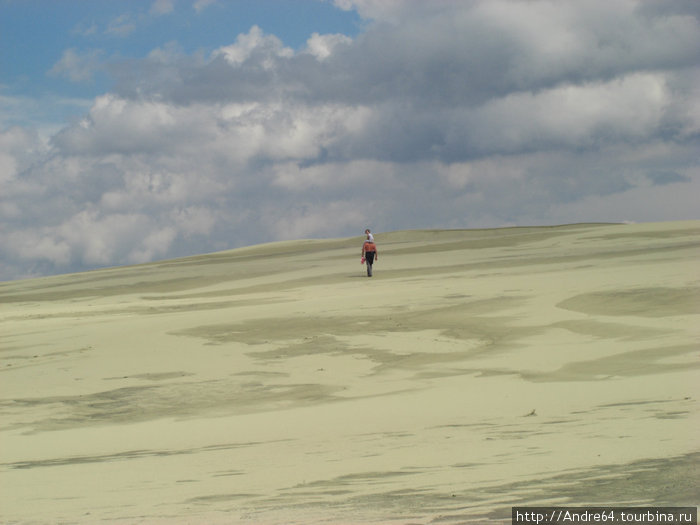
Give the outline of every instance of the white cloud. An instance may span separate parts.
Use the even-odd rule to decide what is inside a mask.
[[[15,126],[4,131],[0,131],[0,184],[6,184],[15,179],[21,171],[29,167],[34,156],[43,154],[45,150],[37,135],[30,130]]]
[[[45,232],[37,231],[17,232],[9,234],[5,240],[8,246],[11,246],[16,258],[23,260],[49,260],[58,267],[66,267],[70,262],[70,258],[71,247],[69,243],[57,237],[53,231],[49,230]]]
[[[466,125],[475,130],[469,137],[485,151],[493,150],[493,145],[501,151],[516,151],[544,146],[593,147],[600,141],[619,140],[642,140],[657,134],[670,98],[663,75],[648,73],[640,73],[614,79],[608,82],[587,83],[580,85],[565,85],[535,93],[527,92],[515,93],[499,99],[492,100],[480,107],[466,118]]]
[[[308,52],[320,60],[328,58],[333,52],[336,46],[341,45],[349,45],[352,41],[352,39],[342,34],[322,35],[314,32],[307,42],[307,48]]]
[[[114,18],[109,22],[105,32],[109,35],[125,38],[134,32],[138,26],[132,15],[127,13]]]
[[[198,14],[208,7],[216,3],[218,1],[216,0],[197,0],[193,3],[193,7]]]
[[[165,226],[151,232],[143,238],[129,254],[128,258],[130,263],[137,264],[151,261],[167,253],[178,233],[174,227],[170,226]]]
[[[48,74],[55,76],[64,76],[73,82],[84,82],[93,80],[94,74],[103,68],[100,61],[103,52],[100,50],[92,50],[85,52],[80,52],[73,48],[64,51],[60,60],[49,70]]]
[[[333,0],[334,5],[346,11],[355,10],[364,18],[381,21],[399,22],[402,12],[407,10],[430,9],[430,5],[436,2],[424,2],[420,0]]]
[[[291,48],[284,47],[280,39],[272,35],[264,35],[262,30],[257,26],[252,26],[249,33],[239,35],[236,39],[236,43],[229,46],[225,46],[220,48],[213,53],[213,57],[223,56],[229,64],[235,65],[239,65],[249,59],[254,51],[261,51],[265,53],[265,60],[261,63],[268,69],[274,65],[270,58],[275,57],[291,57],[294,53]]]
[[[150,9],[150,13],[158,16],[167,14],[171,13],[174,9],[174,0],[155,0],[152,4]]]
[[[82,36],[86,37],[90,37],[98,34],[99,29],[97,25],[93,22],[88,22],[82,21],[75,26],[72,31],[73,34]]]

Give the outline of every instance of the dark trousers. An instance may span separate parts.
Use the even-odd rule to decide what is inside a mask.
[[[365,252],[365,256],[367,269],[367,273],[368,277],[372,277],[372,267],[374,260],[375,256],[375,252]]]

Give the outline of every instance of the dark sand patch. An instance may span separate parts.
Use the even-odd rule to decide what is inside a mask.
[[[189,499],[185,503],[193,504],[209,505],[213,503],[219,504],[231,502],[235,502],[241,500],[247,500],[253,497],[259,496],[258,494],[248,493],[227,493],[223,494],[218,494],[205,496],[201,496]]]
[[[668,329],[661,329],[622,323],[616,323],[599,321],[594,319],[588,319],[584,320],[570,320],[557,322],[549,326],[562,328],[578,334],[594,336],[598,338],[624,340],[630,341],[645,340],[652,340],[661,336],[673,333],[675,331]]]
[[[664,359],[692,354],[698,352],[698,346],[690,344],[667,347],[655,347],[631,351],[595,359],[567,363],[556,371],[549,373],[526,373],[522,374],[525,379],[539,381],[587,381],[614,376],[629,377],[658,374],[700,368],[700,361],[693,361],[689,359],[685,362],[665,363]]]
[[[47,344],[41,346],[27,347],[19,349],[14,349],[24,353],[3,356],[3,365],[0,369],[0,373],[30,367],[42,366],[51,362],[54,366],[62,362],[70,362],[80,355],[92,352],[94,348],[89,346],[76,349],[52,352],[41,351],[53,347]]]
[[[219,415],[243,414],[330,402],[338,399],[333,395],[343,387],[318,384],[290,384],[256,381],[241,382],[230,378],[196,382],[174,382],[162,385],[156,384],[126,387],[83,395],[42,397],[2,400],[0,404],[0,414],[22,414],[22,418],[8,417],[13,423],[3,429],[25,429],[27,434],[48,431],[99,425],[133,423],[165,418],[201,418]]]
[[[442,363],[456,363],[486,354],[493,354],[515,348],[521,338],[539,333],[547,327],[513,326],[509,317],[493,315],[499,311],[521,305],[526,300],[519,297],[501,297],[480,301],[464,302],[444,307],[411,310],[398,308],[389,315],[370,315],[259,319],[228,324],[207,325],[174,332],[174,335],[202,338],[214,345],[237,343],[248,345],[247,355],[257,360],[274,361],[321,354],[338,355],[354,355],[368,359],[375,363],[373,373],[380,374],[395,369],[412,370],[423,374],[426,366]],[[360,334],[390,337],[392,333],[418,333],[426,330],[437,331],[443,337],[456,343],[447,351],[439,351],[427,344],[424,351],[414,349],[409,353],[400,350],[396,352],[367,345],[353,345],[346,342],[347,338]],[[274,344],[277,348],[256,350],[254,346]]]
[[[625,290],[587,293],[578,295],[561,302],[555,306],[565,309],[585,313],[591,315],[663,317],[682,315],[694,315],[700,313],[700,287],[673,288],[665,287],[653,287]]]
[[[465,374],[470,373],[485,377],[489,376],[514,374],[527,381],[538,382],[597,381],[623,377],[632,377],[685,371],[700,368],[700,362],[689,360],[664,364],[664,359],[694,354],[698,349],[697,345],[690,344],[667,347],[657,347],[628,351],[595,359],[570,362],[555,370],[538,372],[530,371],[524,371],[514,368],[466,368],[454,371],[455,374],[461,373]]]
[[[129,377],[151,381],[161,381],[178,378],[195,375],[189,372],[181,371],[177,371],[175,372],[149,373],[141,374],[137,374],[129,376],[124,376],[121,378],[127,378]]]
[[[351,516],[363,523],[375,521],[377,514],[391,517],[392,521],[402,524],[417,523],[454,524],[473,524],[494,523],[508,525],[511,521],[511,507],[520,505],[605,506],[696,506],[700,500],[700,487],[696,481],[700,476],[700,453],[692,453],[676,457],[642,460],[624,464],[615,464],[576,470],[540,479],[508,482],[464,490],[437,489],[429,486],[381,492],[381,482],[397,476],[419,475],[421,470],[410,471],[361,473],[294,487],[273,498],[261,498],[256,500],[258,507],[250,510],[253,516],[263,516],[268,510],[285,509],[295,512],[322,512],[332,522],[346,522]],[[356,489],[366,488],[368,484],[375,487],[373,493],[358,495]],[[464,475],[468,477],[468,467],[455,467],[465,471]]]
[[[74,465],[102,463],[121,461],[135,460],[152,457],[165,457],[196,454],[226,450],[230,450],[251,447],[266,444],[261,442],[245,442],[243,443],[233,443],[219,444],[187,449],[175,450],[133,450],[104,455],[63,457],[38,460],[33,460],[2,464],[1,466],[10,469],[28,469],[58,467]],[[276,442],[286,441],[284,440],[278,440]]]
[[[236,342],[252,345],[277,341],[282,342],[329,335],[354,335],[364,333],[415,332],[430,329],[440,330],[448,337],[467,339],[482,338],[491,342],[513,339],[507,334],[519,328],[505,329],[504,322],[509,318],[492,316],[494,313],[521,305],[525,302],[525,297],[505,296],[483,300],[467,301],[452,305],[412,310],[398,306],[389,314],[345,315],[341,307],[335,317],[330,311],[327,316],[270,318],[257,319],[227,324],[205,325],[178,331],[172,334],[206,339],[212,344]],[[531,328],[521,327],[520,335],[533,333]]]
[[[497,489],[504,493],[516,495],[513,503],[482,515],[494,519],[507,519],[510,524],[510,506],[521,505],[538,505],[538,500],[543,502],[558,500],[557,505],[582,506],[604,506],[608,505],[621,506],[697,506],[700,501],[700,486],[697,482],[700,477],[700,452],[695,452],[683,456],[636,461],[628,464],[614,464],[576,471],[539,480],[537,484],[525,483],[506,484]]]

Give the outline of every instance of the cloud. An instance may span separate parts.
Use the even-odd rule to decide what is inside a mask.
[[[476,131],[468,136],[467,140],[484,152],[491,152],[494,148],[501,152],[532,150],[558,147],[587,148],[598,148],[602,141],[629,141],[646,140],[657,133],[670,97],[662,74],[639,73],[616,78],[608,82],[599,82],[576,85],[569,84],[536,92],[520,92],[489,101],[467,116],[465,126]]]
[[[137,23],[134,19],[133,16],[127,13],[114,18],[109,23],[105,31],[106,34],[122,38],[125,38],[135,31],[137,27]]]
[[[307,51],[318,59],[321,60],[325,59],[332,55],[337,45],[351,45],[352,39],[344,35],[339,34],[329,35],[321,35],[314,32],[307,42]]]
[[[256,26],[210,54],[185,54],[175,42],[138,59],[110,60],[106,67],[115,82],[112,91],[95,99],[83,118],[64,127],[45,144],[29,129],[11,128],[0,134],[0,240],[6,248],[0,279],[131,263],[281,239],[358,235],[369,225],[375,231],[440,227],[483,227],[589,221],[698,219],[692,195],[700,184],[696,155],[700,145],[700,71],[695,50],[700,48],[700,14],[693,3],[514,0],[447,2],[344,0],[335,4],[358,11],[369,20],[366,31],[357,37],[312,34],[298,52]],[[63,57],[55,74],[78,75],[91,56]]]
[[[98,34],[99,30],[96,23],[92,22],[81,21],[73,28],[72,33],[78,35],[85,37],[91,37]]]
[[[93,102],[93,99],[66,98],[50,93],[37,97],[32,97],[27,95],[17,96],[6,96],[0,95],[0,134],[3,130],[20,129],[40,139],[42,143],[46,143],[65,126],[65,116],[89,110]],[[46,148],[33,148],[25,152],[38,157]]]
[[[41,155],[46,151],[39,139],[38,135],[30,130],[15,126],[0,133],[0,184],[7,184],[12,181],[16,180],[17,176],[31,165],[34,156]]]
[[[168,14],[174,11],[174,0],[155,0],[151,6],[150,13],[157,16]]]
[[[64,51],[60,60],[49,70],[48,74],[52,76],[63,76],[74,82],[87,82],[92,81],[96,72],[102,69],[101,58],[104,53],[100,50],[92,50],[80,52],[73,47]]]
[[[683,183],[692,182],[691,178],[685,175],[680,174],[674,171],[653,171],[648,173],[647,172],[647,177],[651,180],[654,185],[664,185],[678,183]]]
[[[202,12],[203,10],[216,3],[218,1],[216,0],[195,0],[194,4],[193,2],[193,7],[198,14]]]
[[[214,58],[221,56],[230,64],[235,66],[239,66],[251,58],[252,53],[257,53],[262,59],[260,62],[264,68],[269,69],[276,64],[271,58],[286,57],[292,57],[294,53],[292,49],[284,47],[281,41],[276,37],[272,35],[264,35],[261,29],[257,26],[253,26],[247,34],[242,34],[237,37],[235,44],[220,48],[213,53]]]

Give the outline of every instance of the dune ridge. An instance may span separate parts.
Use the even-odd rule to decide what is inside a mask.
[[[590,224],[481,230],[423,230],[376,234],[380,257],[371,280],[360,264],[360,238],[288,241],[134,266],[0,284],[0,414],[0,521],[10,523],[510,523],[511,505],[698,505],[700,280],[700,221],[641,224]]]

